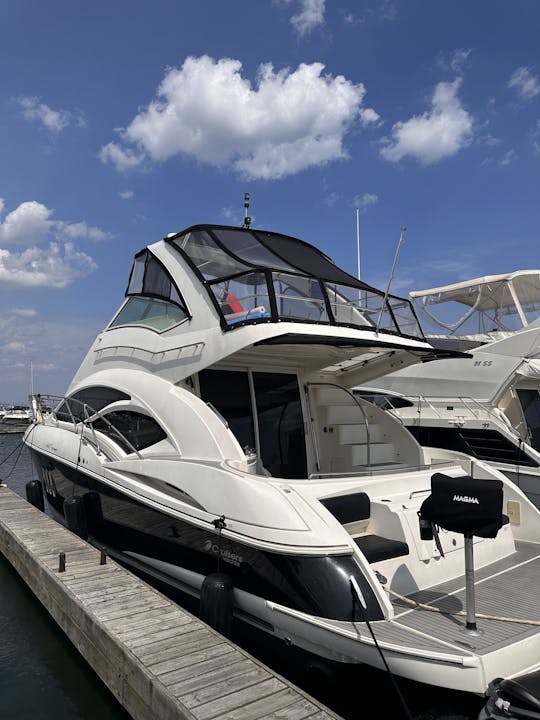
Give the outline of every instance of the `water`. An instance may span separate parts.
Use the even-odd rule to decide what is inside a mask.
[[[85,720],[131,720],[128,715],[69,641],[5,559],[0,554],[0,720]],[[477,720],[483,699],[402,680],[364,666],[352,667],[336,666],[331,682],[326,682],[324,677],[306,678],[302,654],[292,656],[266,644],[262,635],[257,635],[251,630],[244,635],[237,633],[233,640],[270,667],[324,703],[347,720],[358,720],[362,717],[425,720]],[[33,470],[27,448],[22,446],[22,434],[0,434],[0,477],[14,491],[25,498],[25,485],[32,477]]]
[[[129,716],[69,641],[6,559],[0,553],[0,717],[4,720],[52,720],[131,720]],[[25,484],[31,477],[31,463],[27,449],[21,443],[23,434],[0,434],[0,477],[18,494],[25,496]],[[11,457],[3,462],[12,453]]]

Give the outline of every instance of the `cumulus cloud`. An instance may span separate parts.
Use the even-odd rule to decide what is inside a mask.
[[[119,192],[119,194],[120,198],[125,200],[133,198],[134,194],[134,192],[130,190],[126,190],[128,191],[123,191]]]
[[[302,64],[294,71],[286,68],[276,72],[270,63],[259,66],[255,87],[241,74],[242,66],[238,60],[224,58],[217,61],[208,56],[188,57],[180,68],[168,69],[158,88],[156,98],[136,115],[126,129],[120,131],[120,142],[111,142],[101,148],[100,159],[123,171],[152,162],[164,161],[176,155],[187,155],[220,168],[230,168],[248,179],[278,179],[305,169],[348,157],[343,144],[345,134],[355,121],[365,124],[374,122],[379,118],[373,109],[361,107],[366,92],[363,84],[355,84],[342,76],[333,77],[325,73],[322,63]]]
[[[317,27],[324,23],[325,7],[325,0],[300,0],[300,12],[291,17],[290,21],[297,33],[302,37],[310,33]]]
[[[110,233],[89,225],[84,221],[73,223],[52,219],[53,211],[35,200],[22,203],[0,222],[0,283],[28,287],[38,287],[63,288],[96,269],[97,265],[90,256],[75,247],[73,240],[80,239],[95,241],[104,240],[112,237]],[[19,316],[30,317],[31,309],[18,309]],[[23,249],[18,251],[10,250],[5,246],[15,246]],[[38,246],[43,243],[47,244],[42,247]]]
[[[90,226],[84,221],[73,223],[51,219],[53,211],[37,201],[27,201],[22,203],[14,210],[10,212],[0,224],[0,247],[6,245],[19,245],[32,246],[38,244],[52,234],[58,239],[85,239],[98,241],[112,238],[112,234],[104,231],[97,227]]]
[[[12,99],[21,108],[23,117],[30,121],[38,121],[50,132],[57,134],[71,124],[75,124],[79,126],[85,126],[85,121],[83,115],[79,112],[75,112],[61,109],[56,111],[46,104],[41,102],[39,97],[32,96],[20,96]]]
[[[6,249],[0,249],[0,282],[7,284],[29,287],[43,286],[60,289],[72,284],[76,279],[86,276],[98,267],[91,257],[77,250],[71,242],[62,243],[51,242],[47,248],[30,247],[19,253],[12,253]]]
[[[508,87],[515,89],[519,97],[525,100],[531,99],[540,93],[540,84],[537,77],[533,75],[527,67],[522,66],[516,69],[513,73],[508,82]]]
[[[431,110],[415,116],[404,122],[397,122],[392,129],[392,137],[384,139],[381,154],[386,160],[397,162],[407,155],[414,157],[421,165],[430,165],[455,154],[470,143],[473,129],[473,118],[463,107],[457,94],[462,80],[458,78],[452,82],[441,82],[436,85],[432,100]]]

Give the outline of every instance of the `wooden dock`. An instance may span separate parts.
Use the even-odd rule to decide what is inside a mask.
[[[0,486],[0,551],[13,566],[89,664],[131,716],[137,720],[340,720],[339,716],[311,697],[109,558],[101,565],[101,552],[79,538],[6,487]],[[59,572],[59,555],[65,552],[65,571]]]

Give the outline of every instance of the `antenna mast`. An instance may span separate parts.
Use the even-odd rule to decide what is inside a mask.
[[[356,228],[357,250],[357,276],[359,280],[361,279],[360,264],[360,231],[359,212],[360,214],[359,208],[356,208]]]
[[[378,334],[381,318],[388,301],[388,297],[391,283],[394,276],[394,272],[398,257],[401,246],[404,240],[404,234],[407,228],[402,226],[399,240],[397,246],[391,271],[388,281],[386,290],[384,298],[379,314],[376,327],[376,331]]]
[[[244,219],[243,228],[249,229],[252,219],[248,214],[249,207],[250,203],[250,195],[248,192],[244,192]]]

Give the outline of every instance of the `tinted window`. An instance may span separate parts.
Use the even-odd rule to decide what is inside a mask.
[[[253,372],[253,377],[256,400],[261,460],[265,468],[275,477],[292,478],[307,478],[305,434],[298,382],[295,374]]]
[[[211,403],[226,420],[242,448],[255,448],[251,400],[248,377],[247,373],[242,372],[215,370],[204,370],[199,373],[199,382],[201,398],[206,402]]]
[[[123,410],[110,412],[105,415],[106,420],[102,418],[95,419],[92,424],[95,429],[109,436],[127,453],[133,452],[133,448],[140,451],[166,438],[166,434],[160,426],[150,417],[133,411]]]
[[[540,397],[538,391],[533,389],[517,389],[517,394],[522,407],[525,418],[531,439],[531,444],[536,450],[540,451]]]
[[[59,420],[80,422],[89,416],[101,410],[112,403],[120,401],[130,400],[130,396],[124,392],[111,388],[103,386],[93,386],[78,391],[60,405],[56,412],[57,417]],[[85,405],[87,406],[86,412]]]

